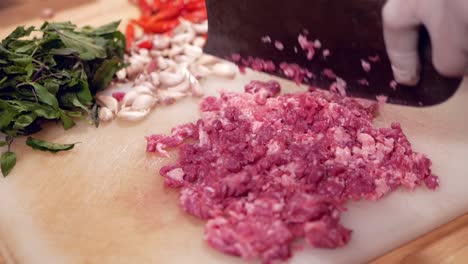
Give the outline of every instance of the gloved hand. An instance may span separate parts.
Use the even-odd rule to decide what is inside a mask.
[[[468,0],[388,0],[383,10],[384,33],[388,54],[392,63],[392,67],[396,81],[402,84],[411,85],[417,84],[419,80],[420,65],[417,48],[418,40],[418,27],[422,24],[428,29],[431,39],[433,50],[433,59],[434,65],[437,71],[446,76],[462,76],[468,74]]]

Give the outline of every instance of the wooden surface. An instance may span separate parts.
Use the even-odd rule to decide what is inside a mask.
[[[45,263],[37,259],[51,260],[47,263],[184,263],[195,260],[201,263],[243,263],[237,259],[225,256],[208,248],[202,241],[202,223],[182,213],[177,206],[177,193],[162,188],[157,169],[165,161],[144,155],[144,136],[153,133],[167,133],[171,126],[196,119],[196,100],[186,100],[181,104],[157,110],[147,120],[137,125],[118,123],[106,125],[97,130],[84,123],[66,133],[57,127],[51,126],[47,133],[41,133],[40,137],[67,142],[83,141],[73,152],[53,156],[27,150],[19,140],[14,146],[19,156],[18,165],[12,176],[0,182],[0,236],[5,242],[5,247],[0,242],[0,253],[9,252],[10,259],[18,263]],[[428,154],[434,161],[434,169],[442,178],[442,188],[436,194],[421,190],[414,194],[399,192],[376,204],[362,203],[349,205],[352,216],[345,216],[345,224],[355,230],[351,244],[346,249],[335,251],[303,251],[294,259],[293,263],[351,263],[359,252],[368,253],[368,256],[359,256],[361,260],[373,258],[401,245],[467,211],[468,201],[464,189],[468,185],[465,165],[453,160],[463,161],[468,154],[468,126],[462,111],[466,111],[465,103],[468,98],[468,86],[449,102],[432,109],[421,110],[390,106],[384,109],[380,122],[400,121],[417,150]],[[375,264],[392,263],[467,263],[468,216],[465,216],[398,249],[374,261]],[[63,7],[56,20],[71,20],[80,24],[99,24],[136,15],[136,11],[129,7],[126,0],[98,0],[79,6]],[[30,15],[22,16],[17,7],[0,9],[0,17],[9,17],[14,14],[25,22],[38,24],[40,20]],[[223,86],[234,91],[251,78],[268,78],[263,76],[249,75]],[[0,21],[0,36],[5,36],[15,25]],[[203,84],[214,92],[221,84],[220,80],[211,80]],[[21,7],[33,11],[35,5],[28,4]],[[287,89],[298,89],[287,82]]]

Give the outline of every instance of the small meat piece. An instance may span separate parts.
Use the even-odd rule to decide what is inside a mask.
[[[361,59],[361,66],[364,71],[368,73],[371,71],[371,65],[368,61]]]
[[[305,69],[301,67],[297,64],[294,64],[283,62],[281,63],[280,64],[280,68],[285,76],[293,81],[298,85],[299,85],[303,82],[305,78],[309,78],[310,79],[314,77],[312,73],[306,69]]]
[[[336,79],[337,77],[337,76],[332,69],[326,68],[322,71],[322,74],[326,77],[330,79]]]
[[[366,79],[361,79],[357,80],[357,83],[363,86],[370,86],[370,84],[368,80]]]
[[[392,80],[389,85],[394,91],[396,91],[398,87],[398,83],[394,80]]]
[[[376,96],[376,99],[378,103],[380,108],[381,108],[386,104],[388,100],[388,96],[383,95],[380,95]]]
[[[265,36],[261,38],[261,41],[264,43],[272,43],[271,37],[269,36]]]
[[[284,50],[284,44],[281,42],[277,40],[274,42],[274,44],[275,48],[281,51]]]
[[[124,92],[114,92],[113,94],[112,92],[112,97],[113,97],[119,102],[121,102],[125,96],[127,94]]]
[[[217,217],[207,222],[205,233],[205,238],[211,246],[223,252],[233,255],[240,256],[246,259],[252,259],[256,258],[282,260],[288,259],[291,255],[291,250],[289,245],[292,241],[293,237],[287,226],[280,220],[273,221],[266,217],[248,217],[239,220],[234,218],[227,219],[223,217]]]
[[[180,205],[185,212],[206,221],[204,238],[210,246],[222,252],[248,259],[260,259],[265,263],[272,263],[290,258],[296,248],[293,244],[302,240],[312,247],[333,249],[344,246],[350,241],[352,232],[340,223],[340,215],[346,208],[346,202],[353,200],[378,200],[401,186],[411,190],[423,184],[432,189],[438,188],[439,180],[431,171],[431,161],[422,154],[414,152],[399,124],[395,123],[389,127],[377,128],[372,123],[378,106],[376,102],[350,98],[311,87],[309,92],[279,95],[280,89],[279,83],[254,81],[245,86],[246,93],[222,93],[220,98],[206,97],[201,104],[201,118],[196,122],[176,127],[169,136],[154,135],[147,137],[147,151],[168,157],[167,148],[176,148],[179,153],[177,161],[160,169],[167,187],[180,189]]]
[[[368,60],[374,63],[376,63],[380,61],[381,60],[379,55],[374,55],[376,56],[370,56],[369,55]]]
[[[342,79],[338,77],[336,77],[336,82],[332,83],[329,89],[331,91],[335,93],[337,93],[341,95],[342,96],[346,96],[347,83]]]
[[[323,217],[325,218],[318,221],[306,223],[304,228],[305,232],[305,236],[308,243],[313,246],[320,248],[328,248],[332,249],[346,245],[349,241],[351,237],[351,230],[347,229],[340,225],[336,219],[332,219],[329,217]]]
[[[255,100],[259,105],[263,105],[266,103],[266,99],[272,97],[273,97],[279,94],[281,90],[280,84],[276,81],[260,82],[262,81],[251,81],[250,83],[245,86],[245,92],[256,95],[255,96]]]
[[[306,53],[306,55],[307,59],[311,61],[314,58],[315,54],[316,43],[313,41],[309,41],[305,35],[300,34],[298,37],[298,42],[301,47]]]
[[[265,60],[258,58],[249,57],[245,58],[247,59],[234,60],[239,66],[240,67],[249,67],[257,71],[261,71],[269,73],[274,72],[276,69],[276,65],[270,60]]]

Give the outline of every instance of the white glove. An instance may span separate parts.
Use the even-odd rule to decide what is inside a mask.
[[[383,10],[384,35],[388,54],[391,61],[394,75],[396,81],[402,84],[411,85],[416,85],[419,80],[420,65],[417,48],[418,40],[418,27],[422,24],[428,29],[431,39],[433,50],[433,62],[437,71],[446,76],[462,76],[468,74],[468,0],[388,0]]]

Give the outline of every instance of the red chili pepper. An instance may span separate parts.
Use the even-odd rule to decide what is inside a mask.
[[[126,38],[126,47],[128,51],[131,47],[135,39],[135,28],[133,24],[128,24],[126,27],[126,34],[125,32]]]
[[[174,19],[176,20],[160,21],[159,22],[152,24],[145,24],[141,25],[145,32],[152,33],[157,33],[159,34],[167,32],[173,29],[178,26],[180,22],[179,21],[178,19]]]
[[[206,9],[200,9],[200,10],[182,15],[183,18],[190,21],[194,23],[198,23],[202,22],[207,19],[207,14]]]
[[[145,40],[147,41],[140,42],[138,45],[138,47],[142,49],[146,49],[151,50],[153,47],[153,43],[149,40]]]
[[[150,6],[146,0],[138,0],[138,2],[137,3],[142,13],[142,17],[151,16],[153,12],[153,8]]]
[[[154,9],[159,10],[160,10],[161,6],[162,6],[162,4],[161,0],[153,0],[153,5]]]
[[[158,21],[167,20],[174,19],[172,18],[177,18],[180,14],[183,8],[183,5],[178,5],[180,6],[176,6],[165,9],[163,9],[149,19],[149,23],[154,23]]]
[[[186,4],[184,9],[188,11],[195,11],[201,9],[206,8],[206,4],[205,0],[194,0],[196,1],[191,1]]]
[[[168,0],[166,1],[161,1],[161,8],[164,9],[172,7],[182,5],[183,7],[184,3],[184,0]]]

